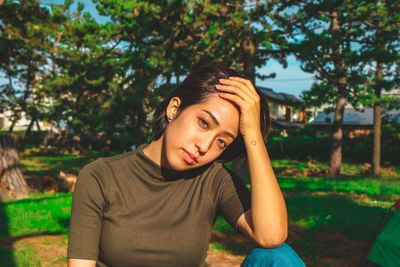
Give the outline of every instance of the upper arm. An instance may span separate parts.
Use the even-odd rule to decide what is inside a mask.
[[[98,163],[92,163],[82,169],[79,173],[73,197],[71,215],[68,247],[67,258],[76,258],[90,260],[97,260],[98,256],[100,235],[101,231],[103,213],[105,206],[104,185],[103,185],[100,177],[102,175],[102,165]]]
[[[246,234],[249,238],[258,243],[254,234],[251,216],[251,209],[248,209],[247,211],[241,214],[237,221],[236,228],[242,232],[242,233]]]
[[[92,260],[88,260],[78,259],[70,258],[68,261],[68,267],[95,267],[96,265],[96,261]]]
[[[247,210],[250,208],[250,193],[249,191],[241,179],[235,173],[229,172],[224,175],[219,186],[218,199],[217,201],[218,213],[222,215],[225,219],[231,226],[236,227],[238,218]]]

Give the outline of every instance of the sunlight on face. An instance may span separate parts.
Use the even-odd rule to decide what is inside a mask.
[[[239,109],[231,102],[221,98],[216,94],[208,97],[206,101],[188,107],[179,113],[171,123],[167,127],[164,134],[165,141],[166,163],[172,168],[178,170],[182,170],[194,168],[202,166],[218,158],[233,141],[237,137],[239,128]]]

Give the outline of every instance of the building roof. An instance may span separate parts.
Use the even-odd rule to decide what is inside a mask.
[[[400,88],[396,88],[394,89],[393,89],[389,91],[385,91],[383,90],[381,94],[383,96],[388,96],[399,97],[400,95]]]
[[[298,97],[294,95],[280,92],[279,93],[274,91],[270,88],[257,86],[257,87],[267,98],[267,99],[277,103],[290,105],[295,106],[301,106],[305,104],[303,100]]]
[[[283,120],[273,119],[272,118],[271,123],[274,128],[278,128],[293,129],[299,128],[303,127],[303,124],[298,122],[294,122]]]
[[[373,108],[365,108],[364,110],[360,111],[350,108],[345,108],[343,121],[343,125],[366,126],[373,126]],[[327,113],[323,112],[318,112],[317,116],[309,124],[316,125],[330,125],[333,123],[334,113],[332,112]],[[388,116],[391,120],[395,122],[400,121],[400,111],[394,110],[386,112],[382,116]]]

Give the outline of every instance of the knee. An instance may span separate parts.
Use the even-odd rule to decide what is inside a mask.
[[[243,262],[242,267],[305,267],[304,263],[298,255],[289,245],[286,243],[276,248],[261,248],[259,247],[252,249]]]

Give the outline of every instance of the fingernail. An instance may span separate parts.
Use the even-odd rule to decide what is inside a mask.
[[[225,81],[225,79],[219,79],[220,83],[222,81]]]

